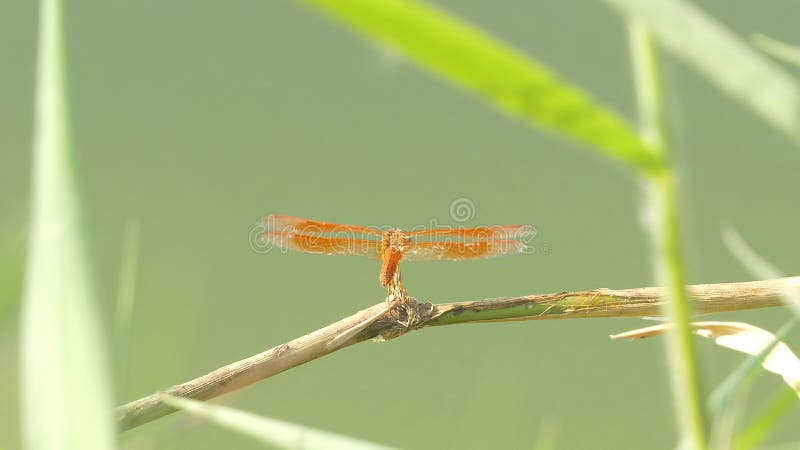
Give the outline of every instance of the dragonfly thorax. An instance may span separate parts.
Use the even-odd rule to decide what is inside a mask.
[[[399,229],[390,229],[383,234],[381,242],[381,250],[384,252],[389,249],[404,252],[407,250],[411,243],[411,239],[407,232]]]

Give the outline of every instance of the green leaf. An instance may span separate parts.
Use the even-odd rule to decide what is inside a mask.
[[[762,50],[774,57],[798,66],[800,66],[800,47],[789,45],[775,40],[761,34],[755,34],[752,38],[753,43]]]
[[[61,6],[59,0],[42,0],[39,9],[39,40],[34,135],[31,220],[20,333],[22,434],[26,449],[48,449],[104,450],[116,448],[110,391],[100,329],[95,310],[95,301],[80,222],[79,200],[75,189],[69,143],[64,57],[61,24]]]
[[[682,0],[659,1],[647,0],[605,0],[627,16],[649,27],[658,41],[673,53],[695,68],[723,91],[746,105],[771,125],[795,139],[800,138],[800,91],[794,79],[771,61],[749,47],[746,42],[690,2]]]
[[[443,77],[450,82],[480,95],[495,107],[599,148],[606,155],[628,163],[647,173],[659,172],[663,166],[659,151],[646,145],[632,128],[616,114],[589,98],[587,94],[554,76],[547,68],[478,29],[461,21],[446,13],[422,2],[407,0],[306,0],[339,18],[372,39],[403,53],[411,60]]]
[[[391,448],[376,444],[279,420],[269,418],[227,407],[202,402],[190,399],[165,395],[163,402],[173,407],[185,410],[191,414],[208,420],[231,430],[254,438],[263,443],[283,449],[324,450],[390,450]]]

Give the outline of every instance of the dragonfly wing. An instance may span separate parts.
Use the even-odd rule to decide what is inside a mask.
[[[330,237],[272,231],[268,231],[259,234],[260,243],[274,246],[282,251],[291,250],[315,254],[338,255],[352,255],[363,256],[376,259],[380,257],[380,242],[373,240],[338,237]]]
[[[527,225],[505,225],[501,226],[482,226],[469,228],[451,227],[435,228],[423,230],[416,230],[409,232],[409,236],[420,237],[449,237],[467,240],[511,239],[526,237],[536,235],[536,230],[533,226]]]
[[[309,234],[332,233],[366,234],[373,235],[381,235],[384,233],[379,229],[354,225],[331,223],[296,217],[277,214],[270,214],[261,219],[259,223],[267,229],[273,231],[285,233],[304,233]]]
[[[528,248],[525,244],[516,240],[484,240],[482,241],[454,242],[443,241],[439,242],[431,241],[413,243],[405,253],[403,260],[413,261],[428,260],[464,260],[494,258],[500,256],[521,253]]]

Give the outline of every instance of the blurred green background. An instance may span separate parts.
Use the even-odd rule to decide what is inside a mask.
[[[69,81],[76,163],[101,306],[110,337],[125,222],[141,222],[141,248],[127,370],[116,377],[116,403],[121,404],[289,340],[382,300],[386,292],[377,284],[377,262],[355,258],[255,252],[248,245],[249,232],[260,215],[275,212],[337,222],[379,226],[458,225],[449,212],[454,200],[469,199],[476,215],[463,225],[525,223],[537,226],[536,254],[480,262],[407,264],[403,266],[405,286],[416,298],[436,302],[578,289],[639,287],[653,284],[646,239],[639,223],[642,198],[638,183],[625,170],[578,145],[505,116],[356,35],[317,11],[293,2],[119,2],[75,1],[66,3]],[[634,319],[600,319],[453,326],[427,329],[384,344],[362,344],[284,373],[222,400],[247,411],[405,448],[532,448],[542,427],[555,431],[558,448],[671,448],[674,442],[671,402],[661,341],[611,342],[606,335],[648,324]],[[684,244],[690,283],[737,281],[750,279],[721,243],[720,225],[730,223],[769,260],[791,275],[799,273],[796,253],[798,148],[685,66],[667,57],[664,65],[680,175]],[[19,448],[17,400],[17,307],[28,206],[36,4],[13,1],[0,12],[0,128],[0,400],[0,449]],[[491,2],[447,0],[435,2],[529,54],[632,120],[636,109],[624,22],[601,1]],[[248,439],[177,414],[122,435],[129,448],[189,449],[260,448]],[[744,38],[757,31],[790,43],[800,42],[796,19],[800,5],[790,0],[761,3],[738,1],[697,3]],[[741,360],[741,356],[698,341],[704,388],[711,389]],[[774,329],[789,316],[783,308],[717,316]],[[789,416],[771,441],[797,441],[796,413]],[[750,399],[754,404],[780,387],[776,378],[764,377]]]

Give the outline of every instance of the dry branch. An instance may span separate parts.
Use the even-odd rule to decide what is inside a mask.
[[[245,359],[235,362],[195,379],[129,403],[119,408],[119,428],[126,430],[154,420],[175,411],[162,402],[162,394],[206,400],[234,391],[299,365],[361,341],[376,338],[391,339],[416,328],[461,323],[571,318],[608,317],[636,317],[660,315],[665,292],[663,288],[650,287],[624,290],[598,289],[586,291],[489,299],[476,301],[433,305],[412,300],[403,310],[397,311],[391,316],[384,315],[351,337],[333,347],[328,344],[348,331],[374,318],[386,309],[385,302],[380,303],[318,330]],[[687,287],[696,313],[701,314],[777,306],[781,304],[780,295],[787,290],[800,293],[800,276],[764,281],[696,285]]]

